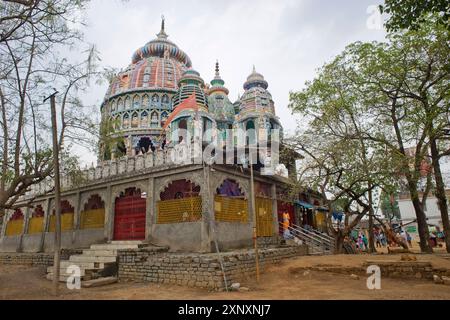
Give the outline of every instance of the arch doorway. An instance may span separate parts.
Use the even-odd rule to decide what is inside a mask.
[[[146,199],[142,197],[141,189],[131,188],[127,188],[115,201],[114,230],[114,240],[145,240],[146,213]]]

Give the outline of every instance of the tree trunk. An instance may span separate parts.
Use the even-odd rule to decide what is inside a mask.
[[[417,219],[418,228],[420,243],[421,252],[426,253],[432,253],[433,251],[429,243],[429,236],[428,225],[426,220],[426,216],[423,210],[423,208],[420,202],[417,191],[414,186],[409,185],[411,198],[415,211]]]
[[[369,230],[368,235],[369,233],[369,240],[368,238],[369,244],[369,253],[373,253],[376,252],[374,241],[374,235],[373,230],[374,226],[373,221],[374,212],[373,207],[373,199],[372,190],[370,190],[369,193],[369,203],[370,207],[369,212]]]
[[[432,163],[436,184],[436,190],[435,194],[438,201],[438,205],[441,215],[445,237],[446,249],[447,252],[450,253],[450,226],[447,201],[445,191],[445,185],[442,176],[439,160],[439,154],[436,141],[433,137],[430,142],[431,155],[432,159]]]
[[[345,235],[343,232],[339,231],[335,236],[335,254],[340,254],[344,253],[343,247],[343,243],[344,241]]]

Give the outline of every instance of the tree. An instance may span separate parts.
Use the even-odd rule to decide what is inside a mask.
[[[422,174],[422,163],[427,156],[432,138],[431,132],[441,132],[448,112],[448,94],[449,90],[448,65],[448,34],[443,27],[436,27],[430,23],[430,27],[412,31],[389,34],[388,43],[355,43],[350,45],[335,60],[324,67],[315,81],[307,84],[307,88],[301,93],[291,94],[291,103],[294,107],[304,105],[306,100],[311,108],[316,104],[316,109],[334,108],[346,114],[350,110],[359,110],[359,131],[355,134],[351,132],[345,136],[363,144],[370,141],[370,148],[379,152],[383,150],[392,163],[386,165],[389,171],[405,180],[416,213],[422,252],[432,252],[428,242],[428,230],[423,205],[432,186],[431,173],[424,178]],[[421,200],[418,193],[421,182],[425,186]],[[344,120],[342,126],[347,126],[353,122]],[[412,154],[407,149],[414,146]]]
[[[335,61],[323,67],[314,82],[307,83],[307,88],[297,93],[291,93],[290,108],[296,113],[304,114],[301,124],[307,129],[286,140],[301,153],[306,156],[301,165],[300,183],[309,185],[320,191],[324,199],[328,200],[328,224],[330,233],[335,235],[338,253],[342,250],[343,240],[361,220],[365,215],[369,215],[370,231],[373,227],[374,205],[373,190],[383,184],[392,183],[392,172],[388,171],[390,157],[375,144],[364,139],[362,133],[366,130],[364,121],[365,111],[357,102],[358,92],[350,88],[351,84],[345,78],[339,77],[335,74],[341,62]],[[332,212],[338,209],[343,210],[345,214],[344,228],[334,227],[331,222]],[[375,251],[373,233],[369,231],[370,245],[370,251]]]
[[[76,48],[82,48],[82,34],[72,27],[80,23],[79,14],[85,7],[87,0],[50,0],[12,1],[0,2],[1,19],[0,58],[2,62],[0,69],[1,146],[0,153],[1,176],[0,181],[0,219],[7,209],[14,209],[18,200],[24,196],[31,186],[40,182],[52,175],[53,170],[50,137],[49,104],[43,104],[43,98],[53,92],[52,87],[56,87],[61,94],[56,98],[59,109],[59,150],[69,149],[71,141],[89,141],[89,134],[97,132],[97,128],[78,95],[88,86],[91,79],[100,74],[96,71],[98,58],[95,48],[91,47],[82,52],[85,57],[80,61],[70,59],[68,50],[77,52]],[[62,152],[63,157],[68,152]],[[61,54],[62,49],[67,51]]]
[[[439,16],[435,23],[445,26],[449,29],[450,7],[448,0],[385,0],[385,4],[379,6],[380,12],[390,14],[389,18],[386,24],[388,31],[398,31],[402,29],[409,29],[414,30],[418,29],[423,22],[425,22],[429,14],[435,14]]]
[[[400,212],[398,205],[398,201],[395,198],[394,194],[388,194],[384,192],[383,191],[381,198],[381,210],[383,214],[389,221],[390,222],[394,219],[401,219]]]

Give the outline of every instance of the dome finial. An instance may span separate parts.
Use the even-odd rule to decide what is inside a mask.
[[[216,62],[215,74],[216,76],[220,76],[219,70],[220,71],[219,67],[219,63],[217,59]]]
[[[253,66],[253,73],[256,73],[256,69],[254,63]]]
[[[161,29],[159,33],[157,35],[158,38],[163,39],[167,39],[168,37],[168,36],[165,32],[165,18],[163,14],[161,17],[162,21],[161,22]]]

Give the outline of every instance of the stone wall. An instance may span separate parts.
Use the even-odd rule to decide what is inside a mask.
[[[47,267],[53,265],[54,253],[0,253],[0,264],[15,265],[43,266]],[[76,250],[72,249],[68,250],[64,248],[61,252],[61,260],[69,260],[70,255],[77,254],[81,254],[83,250]]]
[[[430,262],[420,261],[368,261],[363,264],[364,269],[371,265],[375,265],[379,266],[381,271],[381,275],[386,277],[397,278],[433,279],[434,270]]]
[[[118,255],[119,267],[118,266],[119,279],[124,280],[130,280],[145,281],[168,284],[174,284],[215,289],[224,288],[225,286],[223,275],[218,255],[213,253],[203,254],[181,254],[157,252],[153,249],[144,249],[128,250],[119,251]],[[243,250],[239,251],[221,253],[228,286],[235,282],[239,282],[255,274],[255,256],[253,250]],[[277,263],[284,259],[307,254],[307,246],[296,246],[294,247],[286,247],[261,249],[259,253],[260,259],[260,265],[263,271],[266,265]]]
[[[373,265],[380,267],[381,275],[383,277],[403,279],[420,279],[433,280],[433,275],[444,276],[450,276],[450,269],[433,267],[430,262],[422,261],[366,261],[363,265],[354,267],[335,265],[319,265],[308,267],[301,267],[291,268],[291,273],[302,273],[306,271],[311,271],[328,272],[340,274],[347,274],[349,275],[354,274],[362,276],[367,276],[367,267]]]

